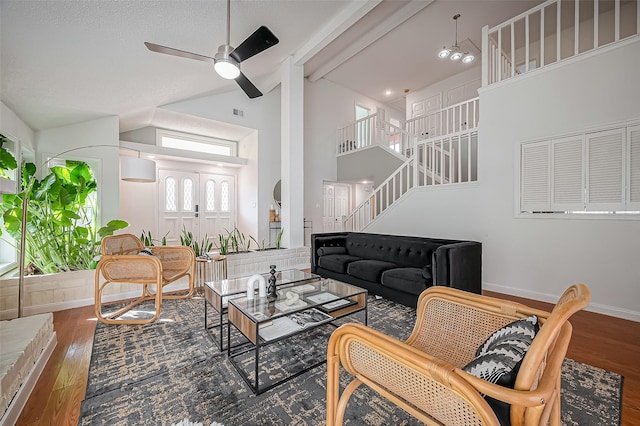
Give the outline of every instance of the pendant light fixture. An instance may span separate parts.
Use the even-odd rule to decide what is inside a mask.
[[[464,63],[469,63],[473,61],[476,57],[471,53],[467,52],[463,52],[458,44],[458,29],[457,22],[461,15],[456,13],[453,17],[456,26],[455,35],[455,43],[449,47],[443,46],[443,48],[438,54],[439,57],[443,59],[449,57],[451,61],[456,61],[460,60]]]

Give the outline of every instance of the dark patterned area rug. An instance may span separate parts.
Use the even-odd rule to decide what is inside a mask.
[[[226,425],[323,425],[325,421],[326,365],[318,367],[258,396],[252,393],[227,358],[226,352],[221,354],[204,331],[204,301],[200,297],[188,300],[171,300],[163,302],[162,316],[155,324],[140,326],[109,326],[99,323],[96,330],[86,395],[81,407],[80,425],[131,425],[138,424],[171,425],[188,419],[208,426],[216,421]],[[620,425],[622,376],[568,359],[563,364],[562,381],[562,419],[564,425]],[[286,340],[286,345],[268,345],[266,352],[269,368],[261,373],[259,380],[263,382],[279,377],[283,368],[317,359],[318,353],[326,357],[326,342],[333,328],[329,325],[310,330],[306,336]],[[352,396],[345,414],[345,425],[412,425],[421,423],[362,385]],[[369,325],[399,339],[405,339],[411,332],[415,319],[415,310],[386,300],[369,298]],[[251,371],[251,360],[241,360],[242,365]],[[233,340],[238,343],[242,338],[234,333]],[[358,314],[353,319],[362,319]]]

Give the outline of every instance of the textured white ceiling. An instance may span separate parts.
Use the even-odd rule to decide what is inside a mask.
[[[212,57],[225,40],[226,2],[193,0],[48,1],[0,0],[0,33],[1,99],[36,131],[108,115],[133,115],[165,104],[216,91],[238,90],[235,83],[221,79],[207,63],[153,53],[144,48],[144,40]],[[453,44],[454,32],[453,13],[461,13],[459,39],[469,38],[480,47],[481,27],[486,24],[495,25],[539,3],[539,1],[471,1],[385,0],[337,39],[325,47],[305,64],[305,75],[309,76],[354,45],[362,46],[355,54],[323,75],[339,84],[399,108],[404,106],[403,89],[417,90],[465,69],[462,65],[438,61],[435,55],[441,46]],[[261,90],[285,58],[310,48],[309,44],[331,38],[328,28],[340,28],[337,22],[351,22],[344,16],[360,8],[370,8],[380,0],[231,0],[231,45],[237,45],[260,25],[266,25],[280,38],[280,44],[242,63],[242,70]],[[381,36],[370,36],[393,20],[394,13],[404,8],[412,9],[415,14]],[[393,91],[391,98],[382,94],[388,89]]]

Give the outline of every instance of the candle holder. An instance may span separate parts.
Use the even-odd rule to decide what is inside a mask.
[[[270,277],[268,278],[267,299],[267,300],[272,301],[276,300],[278,297],[276,290],[276,279],[275,275],[276,269],[276,265],[270,265]]]

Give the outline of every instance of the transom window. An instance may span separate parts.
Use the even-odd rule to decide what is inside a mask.
[[[237,156],[237,142],[228,140],[204,136],[159,129],[156,129],[156,144],[163,147],[212,154],[226,156]]]

